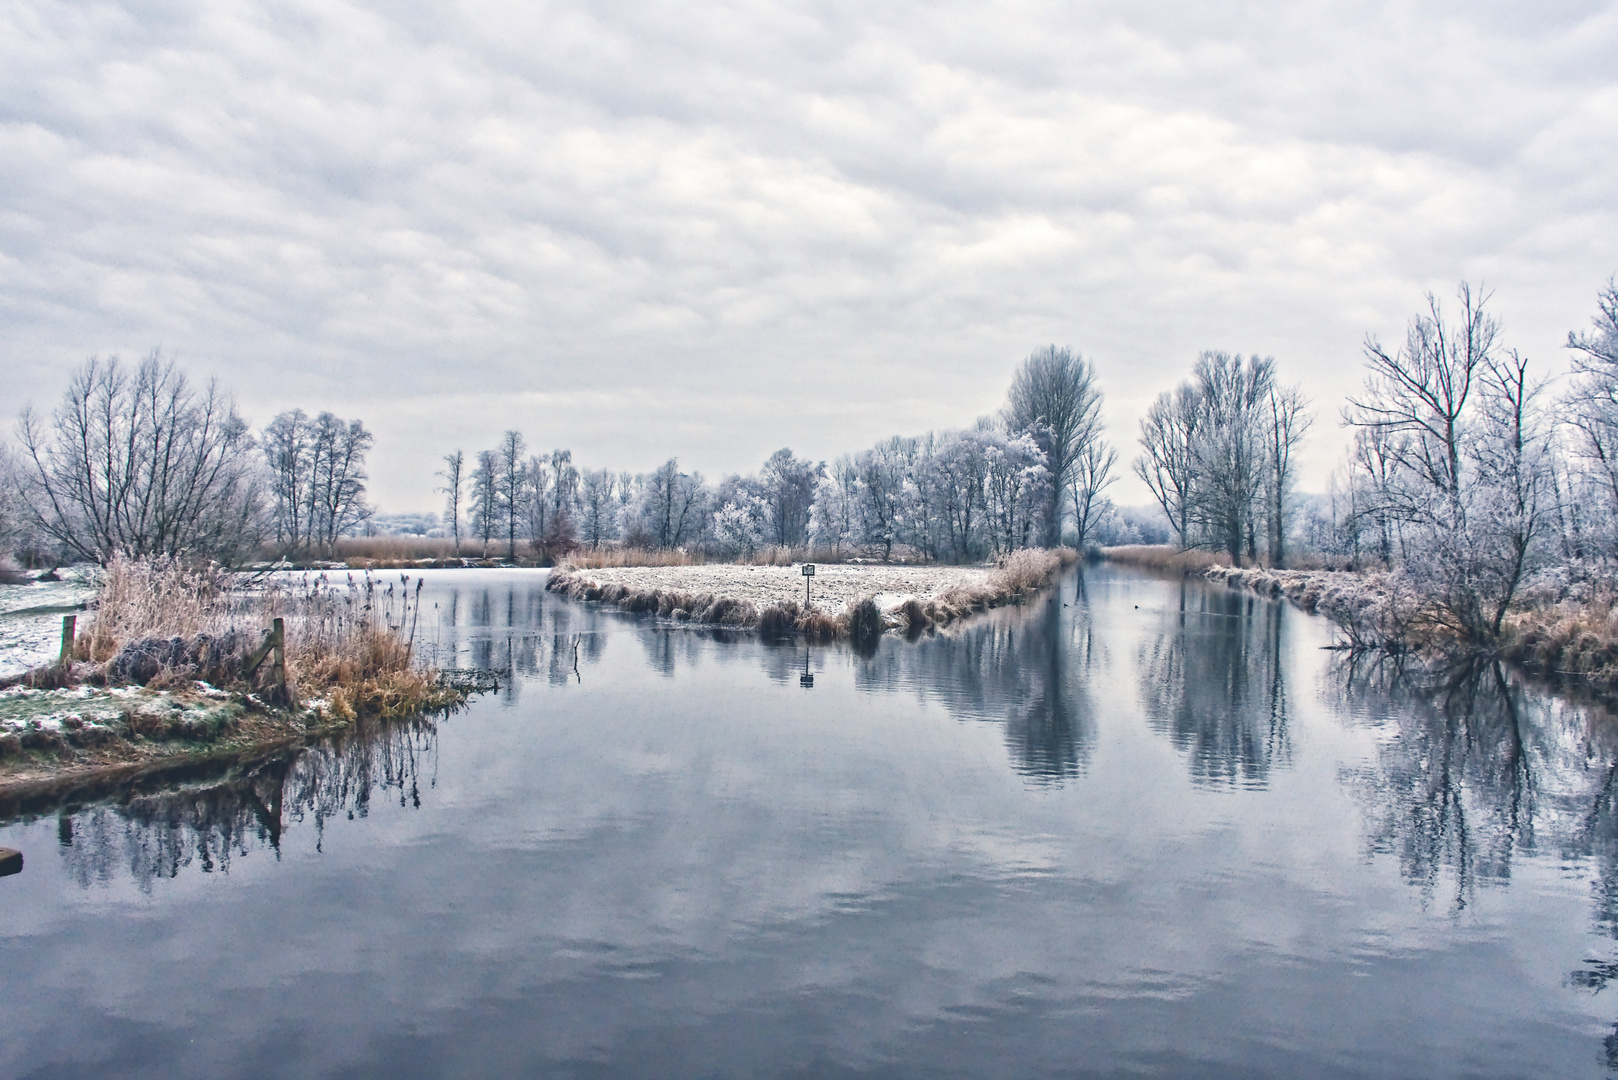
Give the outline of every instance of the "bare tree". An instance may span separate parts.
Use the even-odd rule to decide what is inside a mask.
[[[1075,525],[1077,546],[1082,551],[1087,543],[1093,528],[1110,504],[1102,493],[1114,480],[1112,472],[1116,462],[1116,451],[1097,440],[1092,440],[1081,453],[1071,473],[1069,484],[1073,505],[1072,512]]]
[[[655,543],[662,548],[678,547],[697,538],[707,516],[704,485],[699,473],[681,473],[676,459],[671,458],[646,478],[644,486],[644,514],[647,527]]]
[[[495,493],[499,519],[504,526],[508,547],[507,558],[514,561],[516,557],[516,544],[519,523],[525,515],[528,476],[524,461],[525,443],[521,432],[508,429],[495,453],[496,474],[495,481]]]
[[[490,543],[499,528],[499,470],[497,454],[492,451],[480,451],[477,457],[477,464],[472,475],[472,524],[475,534],[481,539],[483,556],[487,557]]]
[[[1264,482],[1263,406],[1274,384],[1274,360],[1206,351],[1198,358],[1193,379],[1203,413],[1192,448],[1197,481],[1191,514],[1237,563],[1245,546],[1250,557],[1257,555],[1255,505]]]
[[[371,512],[364,499],[366,479],[365,460],[373,439],[359,420],[344,420],[324,411],[311,421],[300,408],[277,415],[263,432],[264,455],[271,472],[277,542],[284,553],[317,551],[331,553],[338,537],[366,519]]]
[[[461,549],[461,508],[465,460],[463,451],[458,449],[444,456],[445,469],[437,474],[445,480],[445,485],[437,489],[446,495],[445,514],[451,524],[455,554],[459,557]]]
[[[1284,567],[1287,523],[1291,515],[1289,502],[1295,481],[1293,458],[1314,420],[1307,412],[1308,402],[1297,387],[1283,387],[1272,382],[1268,396],[1268,427],[1264,446],[1268,455],[1266,477],[1269,557],[1272,567]]]
[[[252,436],[227,395],[213,381],[196,391],[174,364],[154,352],[128,374],[117,359],[88,361],[74,373],[64,397],[48,422],[30,409],[23,410],[18,429],[21,449],[19,502],[27,523],[76,556],[104,562],[116,554],[202,555],[233,562],[258,542],[261,529],[262,489]]]
[[[784,448],[771,455],[761,471],[760,480],[763,490],[763,496],[769,507],[769,521],[775,544],[787,547],[800,546],[806,541],[816,485],[825,474],[824,463],[817,465],[795,458],[790,449]]]
[[[1428,313],[1411,319],[1403,348],[1390,355],[1373,336],[1363,345],[1369,373],[1364,394],[1351,400],[1344,421],[1353,427],[1372,428],[1405,438],[1387,443],[1400,454],[1399,464],[1417,477],[1423,489],[1441,492],[1453,527],[1464,525],[1461,509],[1463,418],[1475,381],[1493,354],[1499,329],[1497,321],[1485,312],[1488,294],[1475,295],[1469,283],[1458,287],[1461,310],[1460,323],[1446,322],[1436,296],[1427,294]]]
[[[1072,471],[1087,445],[1099,438],[1101,395],[1095,384],[1093,367],[1083,357],[1067,348],[1052,345],[1029,354],[1017,372],[1010,388],[1006,416],[1007,428],[1014,434],[1032,434],[1045,453],[1051,481],[1045,520],[1045,542],[1052,547],[1059,541],[1063,503]]]
[[[1135,463],[1135,471],[1146,484],[1176,532],[1178,546],[1185,549],[1192,547],[1191,519],[1196,473],[1195,451],[1203,412],[1199,394],[1189,383],[1159,395],[1140,423],[1143,454]]]

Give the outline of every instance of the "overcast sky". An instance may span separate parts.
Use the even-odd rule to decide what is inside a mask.
[[[488,447],[511,426],[538,448],[569,446],[581,464],[643,471],[672,455],[707,474],[753,470],[778,446],[827,460],[891,434],[963,426],[999,405],[1016,362],[1043,343],[1068,344],[1096,362],[1112,436],[1132,459],[1138,416],[1206,348],[1274,355],[1319,411],[1304,486],[1318,490],[1343,443],[1336,411],[1360,379],[1360,344],[1368,332],[1396,342],[1427,289],[1448,296],[1463,277],[1493,289],[1506,340],[1552,370],[1564,367],[1566,332],[1587,326],[1600,288],[1618,268],[1618,3],[1407,4],[1031,3],[576,4],[572,3],[10,3],[0,10],[0,361],[8,406],[55,404],[70,367],[95,353],[137,357],[159,345],[196,376],[220,375],[255,425],[292,406],[361,417],[376,434],[371,495],[384,510],[436,509],[432,473],[444,451]],[[1133,480],[1114,493],[1125,504],[1147,498]]]

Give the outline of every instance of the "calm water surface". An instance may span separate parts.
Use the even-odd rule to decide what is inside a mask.
[[[1253,597],[1103,568],[1069,578],[1050,597],[911,644],[889,637],[870,655],[654,624],[557,600],[536,571],[430,574],[422,634],[443,663],[511,668],[502,689],[456,715],[76,806],[11,808],[0,842],[25,851],[25,871],[0,880],[0,1077],[282,1077],[725,1076],[1609,1077],[1618,991],[1603,988],[1618,969],[1618,728],[1606,714],[1526,692],[1490,669],[1460,675],[1436,698],[1382,667],[1350,665],[1322,621]]]

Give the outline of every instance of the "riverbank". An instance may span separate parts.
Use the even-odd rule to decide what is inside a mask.
[[[421,581],[363,579],[334,583],[320,576],[259,581],[249,586],[221,570],[162,560],[116,560],[106,568],[66,657],[0,680],[0,788],[53,778],[247,750],[340,730],[367,718],[398,718],[455,709],[481,688],[476,680],[451,680],[416,660],[414,649]]]
[[[295,708],[277,707],[252,694],[232,693],[201,682],[182,689],[156,690],[139,687],[100,687],[84,685],[55,689],[40,689],[19,685],[0,689],[0,797],[16,798],[31,790],[106,778],[260,752],[354,727],[361,716],[335,707],[329,699],[312,699]]]
[[[1325,615],[1344,632],[1351,647],[1426,654],[1485,653],[1513,664],[1529,674],[1551,682],[1573,681],[1606,695],[1618,694],[1618,592],[1611,583],[1573,582],[1545,583],[1527,588],[1502,622],[1499,640],[1488,646],[1456,640],[1428,611],[1433,601],[1422,594],[1408,577],[1397,571],[1276,570],[1212,565],[1203,572],[1207,580],[1273,597],[1284,597],[1306,611]]]
[[[577,567],[565,562],[551,573],[547,588],[577,601],[601,603],[684,622],[805,636],[812,640],[871,639],[890,629],[915,634],[948,624],[973,613],[1019,600],[1043,588],[1078,560],[1075,550],[1026,549],[1005,557],[997,565],[972,567],[871,564],[817,564],[805,604],[805,579],[801,566],[714,564],[691,566]]]

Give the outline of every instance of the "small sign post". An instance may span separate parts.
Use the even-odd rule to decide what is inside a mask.
[[[806,610],[810,605],[810,579],[815,575],[816,569],[815,564],[811,563],[805,563],[802,567],[802,574],[805,579],[805,583],[806,595],[805,604]]]

